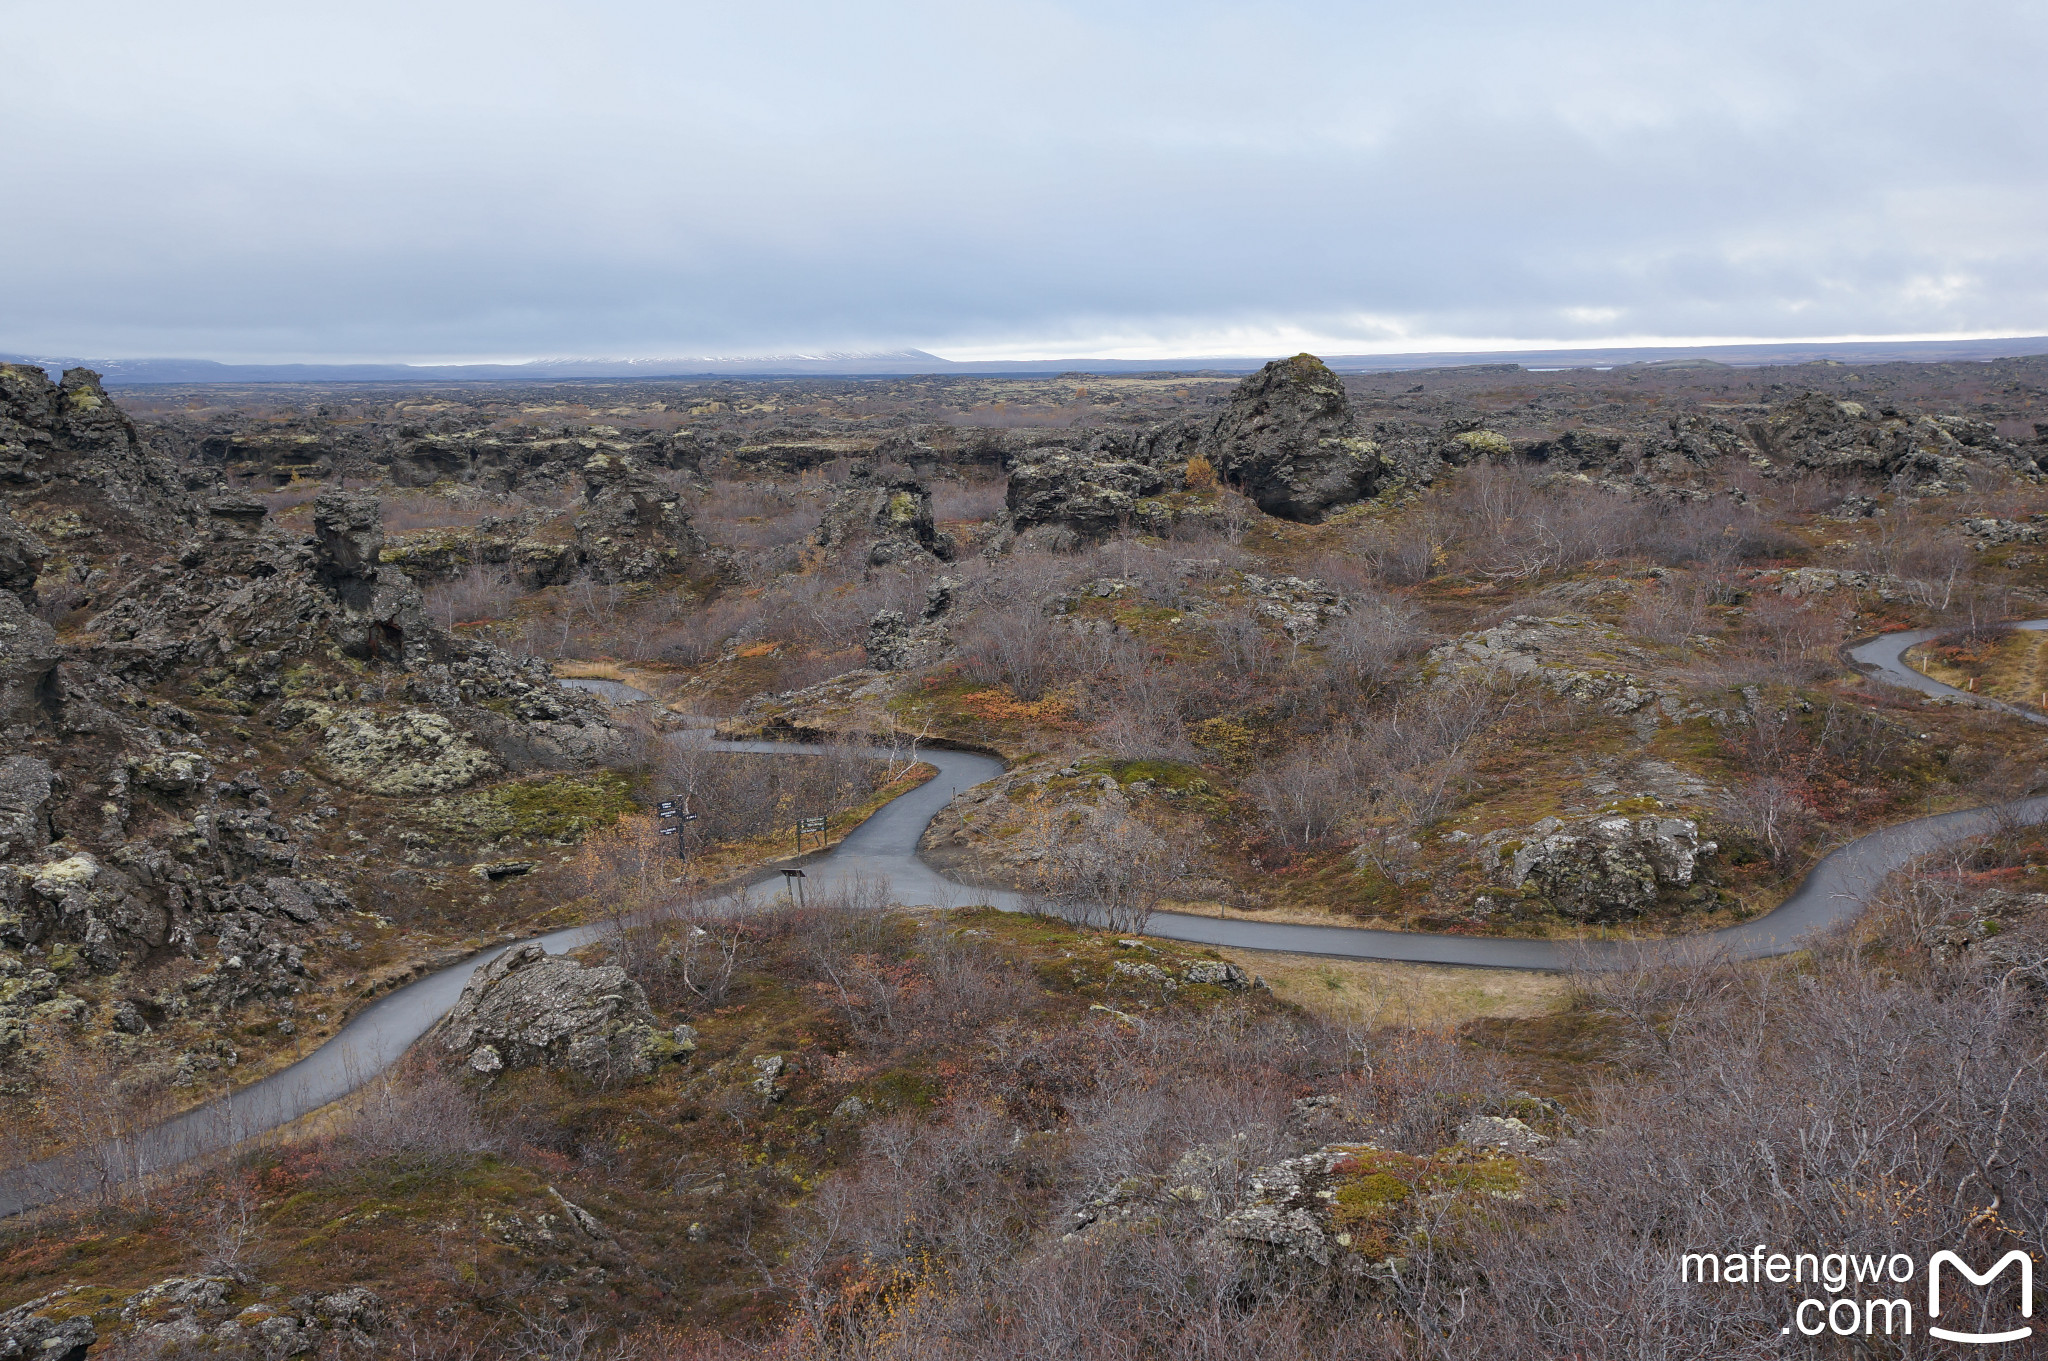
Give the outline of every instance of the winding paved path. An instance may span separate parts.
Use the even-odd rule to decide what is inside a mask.
[[[358,1012],[333,1038],[289,1068],[145,1133],[130,1146],[108,1149],[92,1164],[73,1156],[0,1174],[0,1217],[49,1202],[107,1174],[120,1181],[176,1165],[272,1130],[340,1098],[392,1064],[453,1005],[473,971],[507,947],[498,947],[400,988]],[[1914,858],[1949,842],[1993,829],[2002,814],[2030,823],[2048,820],[2048,796],[1920,818],[1866,835],[1825,857],[1781,906],[1763,917],[1703,937],[1737,957],[1752,958],[1793,951],[1805,937],[1855,917],[1884,878]],[[1437,935],[1157,912],[1147,930],[1157,937],[1210,945],[1367,959],[1539,970],[1596,967],[1642,948],[1624,941],[1570,942]],[[1022,906],[1016,893],[967,887],[942,877],[916,855],[923,829],[957,792],[996,777],[1004,766],[992,756],[930,749],[921,756],[938,770],[937,778],[887,804],[827,854],[806,865],[808,888],[829,891],[861,880],[885,885],[894,901],[942,905],[988,904],[1010,910]],[[1942,631],[1918,630],[1882,636],[1851,649],[1851,659],[1892,683],[1939,696],[1960,693],[1905,666],[1902,652]],[[536,937],[549,951],[562,952],[595,942],[603,928],[589,924]],[[824,750],[804,743],[710,742],[716,749],[789,756]],[[582,682],[580,686],[627,703],[643,696],[618,682]],[[1971,700],[2044,724],[2042,715],[1972,696]],[[2018,627],[2048,630],[2045,619]],[[780,877],[769,869],[755,883]]]

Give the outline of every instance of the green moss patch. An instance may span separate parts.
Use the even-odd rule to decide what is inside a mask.
[[[604,771],[587,774],[547,776],[507,783],[461,795],[436,799],[425,809],[425,820],[445,831],[492,842],[508,836],[525,840],[574,841],[592,828],[610,825],[635,807],[630,778],[617,772]]]

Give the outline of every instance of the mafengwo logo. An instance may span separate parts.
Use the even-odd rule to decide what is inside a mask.
[[[1681,1282],[1718,1285],[1813,1284],[1823,1293],[1799,1300],[1780,1333],[1812,1336],[1904,1336],[1916,1332],[1912,1300],[1904,1295],[1884,1297],[1879,1293],[1914,1281],[1919,1265],[1908,1255],[1780,1253],[1760,1243],[1749,1254],[1681,1254]],[[2033,1259],[2015,1248],[1981,1273],[1956,1251],[1938,1251],[1928,1260],[1925,1330],[1930,1337],[1963,1344],[1992,1345],[2020,1341],[2032,1335],[2033,1325],[2016,1322],[2033,1316]],[[1990,1287],[2013,1268],[2018,1298],[2004,1303],[1996,1292],[1979,1302],[1957,1297],[1957,1278],[1979,1288]],[[1948,1327],[1942,1323],[1944,1270],[1950,1278]]]
[[[1987,1272],[1979,1275],[1955,1252],[1945,1250],[1935,1254],[1929,1264],[1929,1335],[1946,1340],[1987,1345],[2024,1339],[2032,1333],[2032,1326],[2022,1326],[1997,1333],[1973,1333],[1949,1330],[1932,1324],[1931,1320],[1940,1316],[1941,1268],[1948,1264],[1974,1285],[1987,1286],[2010,1266],[2017,1266],[2020,1286],[2019,1315],[2028,1318],[2032,1316],[2033,1290],[2032,1261],[2028,1253],[2015,1249],[2002,1258]]]

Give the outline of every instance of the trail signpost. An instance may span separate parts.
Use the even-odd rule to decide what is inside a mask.
[[[804,817],[797,822],[797,850],[799,854],[803,849],[803,837],[809,833],[819,836],[821,843],[826,839],[828,828],[828,817]]]
[[[676,825],[659,827],[659,836],[676,836],[679,860],[687,861],[687,842],[686,829],[687,823],[697,820],[699,815],[680,810],[675,800],[663,800],[656,804],[658,820],[666,821],[673,820]]]

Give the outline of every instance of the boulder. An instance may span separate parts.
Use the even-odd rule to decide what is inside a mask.
[[[136,759],[129,765],[131,783],[168,795],[180,795],[203,789],[212,776],[211,766],[197,753],[173,751]]]
[[[778,1081],[787,1070],[786,1060],[779,1054],[757,1056],[751,1061],[757,1075],[750,1086],[755,1093],[772,1102],[779,1102],[786,1095],[787,1087]]]
[[[1372,496],[1388,472],[1377,444],[1361,434],[1341,380],[1313,355],[1303,354],[1270,363],[1238,385],[1229,407],[1203,437],[1202,451],[1222,477],[1239,488],[1267,513],[1294,521],[1316,522],[1330,511]]]
[[[442,1044],[480,1070],[489,1070],[489,1059],[479,1063],[476,1057],[485,1046],[496,1053],[498,1064],[507,1068],[562,1067],[596,1080],[644,1074],[680,1051],[672,1038],[658,1034],[643,990],[615,966],[587,967],[565,956],[550,955],[536,942],[513,947],[477,971],[440,1027]]]
[[[1604,923],[1635,917],[1656,903],[1661,888],[1691,885],[1699,858],[1718,849],[1712,841],[1700,841],[1697,823],[1683,818],[1603,816],[1565,823],[1551,817],[1539,821],[1531,831],[1498,831],[1480,839],[1481,862],[1513,889],[1533,882],[1561,914],[1579,920]]]
[[[1190,966],[1183,975],[1185,981],[1191,984],[1203,984],[1217,986],[1233,991],[1244,991],[1252,986],[1251,978],[1238,965],[1225,961],[1198,961]]]
[[[1510,1154],[1533,1154],[1548,1146],[1551,1140],[1517,1117],[1480,1114],[1468,1119],[1458,1127],[1457,1134],[1460,1141],[1477,1148],[1486,1148]]]

